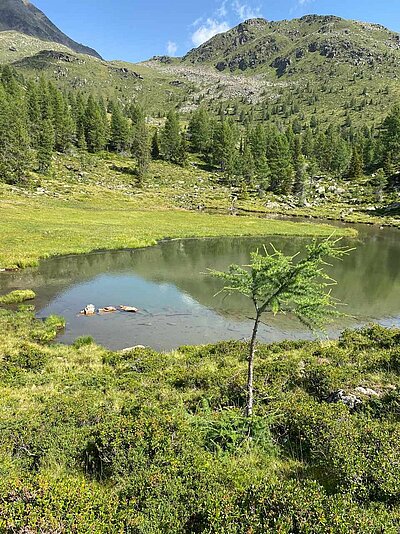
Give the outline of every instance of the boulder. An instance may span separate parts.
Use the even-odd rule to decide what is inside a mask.
[[[343,390],[338,390],[338,391],[331,393],[326,400],[329,403],[336,403],[340,402],[345,405],[351,410],[355,410],[363,403],[359,398],[352,394],[347,394],[347,396]]]
[[[98,310],[100,314],[101,313],[109,313],[116,312],[117,310],[115,307],[111,306],[106,306],[108,307],[101,308]]]
[[[129,313],[137,313],[139,310],[137,308],[130,306],[120,305],[119,308],[122,311]]]
[[[94,305],[93,304],[89,304],[81,312],[80,311],[81,315],[86,315],[91,316],[96,314],[96,309]]]
[[[379,394],[374,390],[370,388],[358,387],[354,389],[356,392],[366,396],[373,397],[371,396],[378,397],[379,397]]]

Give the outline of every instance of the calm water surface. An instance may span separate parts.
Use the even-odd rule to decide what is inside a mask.
[[[251,308],[244,297],[214,297],[221,287],[221,282],[203,274],[210,268],[224,270],[232,263],[246,264],[249,260],[250,252],[266,243],[271,243],[289,253],[293,253],[302,248],[310,240],[302,238],[274,238],[228,238],[175,241],[166,242],[152,248],[133,251],[106,252],[56,258],[41,262],[39,268],[0,275],[0,293],[29,288],[37,292],[36,307],[39,318],[54,314],[65,316],[67,323],[66,330],[59,338],[60,342],[70,343],[79,336],[90,335],[99,343],[113,350],[140,344],[147,345],[159,350],[168,350],[184,344],[202,344],[224,339],[248,339],[251,329]],[[349,257],[330,268],[330,274],[339,282],[334,291],[335,296],[348,304],[343,311],[355,317],[333,325],[329,333],[334,336],[342,327],[375,321],[385,325],[400,325],[400,231],[393,229],[359,226],[360,235],[357,241],[352,240],[345,243],[358,248]],[[293,317],[266,317],[267,325],[262,326],[260,338],[266,341],[306,338],[311,334]],[[131,305],[141,309],[137,315],[118,313],[92,317],[79,316],[79,311],[89,304],[93,304],[98,308],[108,306]]]

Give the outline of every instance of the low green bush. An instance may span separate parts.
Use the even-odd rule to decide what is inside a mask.
[[[250,420],[243,416],[246,378],[246,343],[233,341],[202,347],[184,347],[167,355],[140,348],[125,352],[106,351],[86,337],[69,346],[53,343],[64,321],[57,317],[37,321],[29,309],[15,312],[3,309],[0,316],[0,532],[83,532],[153,534],[166,533],[245,534],[283,533],[318,534],[398,533],[400,526],[400,412],[399,331],[372,327],[345,332],[339,341],[259,344],[255,369],[256,412]],[[352,410],[341,401],[332,402],[331,394],[338,390],[360,397],[359,410]],[[359,393],[358,386],[374,389],[375,395]]]
[[[26,301],[33,300],[36,298],[36,294],[31,290],[16,290],[0,297],[0,304],[6,304],[6,305],[22,303]]]

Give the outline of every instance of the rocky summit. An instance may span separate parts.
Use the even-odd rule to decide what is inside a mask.
[[[347,20],[334,16],[307,15],[299,19],[272,22],[259,18],[246,21],[225,33],[217,35],[196,49],[189,52],[183,59],[183,63],[200,64],[211,64],[219,71],[272,70],[279,76],[303,70],[305,65],[311,61],[314,65],[317,55],[334,63],[345,63],[355,66],[367,65],[372,67],[391,61],[398,67],[400,60],[400,35],[391,31],[380,25]]]
[[[66,35],[49,20],[44,13],[27,0],[0,0],[0,31],[14,31],[46,41],[57,43],[64,45],[76,52],[96,57],[101,59],[101,56],[93,49],[78,43],[73,40]]]

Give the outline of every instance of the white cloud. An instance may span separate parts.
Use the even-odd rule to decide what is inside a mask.
[[[227,16],[228,15],[227,4],[228,0],[224,0],[218,9],[217,8],[216,14],[218,18],[223,18]]]
[[[178,47],[176,43],[171,41],[168,41],[167,46],[167,52],[168,56],[174,56],[176,53],[178,49]]]
[[[239,0],[235,0],[234,5],[233,3],[233,8],[235,12],[241,21],[259,17],[261,16],[260,7],[255,8],[245,3],[241,3]],[[306,0],[300,0],[303,1],[308,1]]]
[[[210,39],[217,34],[222,33],[227,31],[239,22],[253,18],[262,16],[261,11],[259,7],[255,7],[241,0],[222,0],[222,2],[213,14],[205,20],[203,18],[199,18],[190,25],[196,29],[191,36],[192,43],[197,47]],[[305,2],[313,0],[297,0]]]
[[[195,21],[190,24],[190,27],[195,27],[199,26],[204,19],[204,17],[199,17],[199,18],[195,20]]]
[[[316,0],[297,0],[298,7],[299,6],[305,6],[305,5],[313,3]]]
[[[210,39],[217,34],[225,32],[229,30],[231,26],[229,25],[227,21],[219,21],[212,18],[208,18],[206,22],[197,29],[192,35],[192,41],[195,46],[199,46]]]

